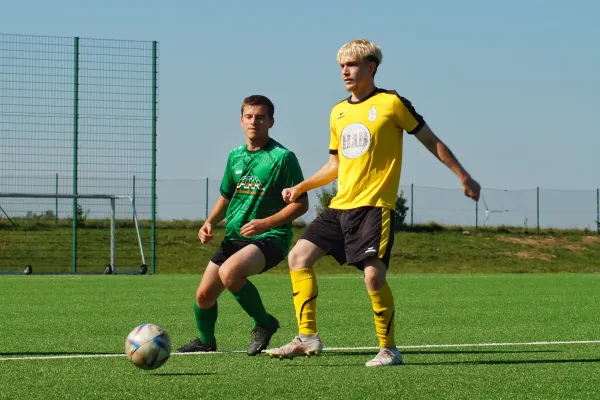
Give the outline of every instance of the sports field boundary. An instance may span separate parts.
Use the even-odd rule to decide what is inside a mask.
[[[490,347],[529,346],[577,345],[590,344],[600,344],[600,340],[574,340],[572,341],[546,341],[524,342],[509,342],[487,343],[453,344],[435,344],[413,345],[398,346],[398,350],[411,349],[424,349],[447,348]],[[73,359],[96,358],[125,357],[125,353],[113,353],[105,354],[100,353],[96,354],[78,354],[58,355],[30,356],[1,357],[0,361],[18,361],[41,360]],[[233,350],[231,351],[199,352],[183,353],[171,353],[172,356],[190,356],[197,355],[206,356],[224,354],[246,353],[246,350]],[[380,347],[332,347],[324,348],[322,352],[338,352],[349,351],[372,350],[378,350]]]

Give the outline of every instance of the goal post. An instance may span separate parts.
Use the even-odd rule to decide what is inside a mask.
[[[56,241],[51,241],[50,250],[39,242],[46,242],[49,236],[60,239],[71,236],[71,273],[78,273],[79,254],[94,251],[85,246],[98,246],[98,240],[78,241],[79,231],[85,232],[86,229],[99,230],[100,243],[108,242],[104,250],[105,254],[90,258],[98,265],[91,267],[91,273],[117,274],[132,273],[146,274],[148,270],[138,216],[133,196],[125,195],[93,194],[0,193],[0,268],[3,273],[23,273],[30,274],[39,270],[48,272],[53,262],[49,256],[54,248],[68,249]],[[139,269],[118,269],[117,231],[127,231],[134,230],[136,243],[140,257]],[[58,199],[72,199],[78,211],[74,222],[72,214],[65,218],[59,218]],[[103,200],[105,207],[96,205],[92,219],[81,207],[78,200]],[[122,199],[131,208],[124,207],[123,213],[133,218],[133,225],[128,218],[117,219],[117,203]],[[56,212],[47,211],[43,200],[50,200],[57,205]],[[65,273],[66,265],[60,265],[54,273]],[[131,267],[132,254],[127,254],[128,267]],[[123,250],[132,253],[133,247],[122,246]],[[39,214],[30,209],[39,210]],[[65,209],[70,204],[63,204]]]
[[[0,33],[0,165],[0,194],[49,195],[53,197],[0,197],[0,272],[6,269],[3,264],[19,261],[13,257],[20,252],[21,260],[41,254],[35,262],[48,265],[48,269],[85,273],[86,269],[95,270],[101,258],[105,265],[113,265],[107,250],[110,242],[110,195],[116,204],[113,234],[117,271],[123,272],[123,266],[132,264],[126,257],[134,254],[139,264],[140,248],[144,249],[149,272],[157,274],[157,141],[159,114],[159,48],[158,41],[28,35]],[[131,194],[135,204],[135,213],[130,200],[112,194]],[[126,206],[128,215],[119,210]]]

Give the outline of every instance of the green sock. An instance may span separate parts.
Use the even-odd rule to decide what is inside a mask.
[[[218,312],[218,308],[217,303],[212,307],[208,309],[201,309],[194,301],[194,310],[196,322],[196,325],[200,333],[200,339],[203,343],[208,344],[213,342],[215,338],[214,334],[215,328]]]
[[[253,318],[256,325],[265,327],[269,325],[271,319],[269,314],[266,311],[258,291],[254,285],[248,280],[247,281],[246,285],[240,290],[232,294],[234,298],[246,312],[249,316]]]

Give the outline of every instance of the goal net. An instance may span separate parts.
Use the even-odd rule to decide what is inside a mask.
[[[103,273],[107,274],[124,273],[139,273],[146,274],[147,270],[144,243],[136,210],[135,197],[124,195],[84,194],[0,193],[0,273]]]

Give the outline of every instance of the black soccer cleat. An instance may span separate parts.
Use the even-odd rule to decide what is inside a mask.
[[[213,352],[217,350],[216,339],[209,343],[204,343],[198,338],[196,338],[176,350],[175,353],[180,353],[203,352]]]
[[[270,340],[273,335],[279,328],[279,321],[274,317],[270,315],[271,321],[267,327],[255,326],[251,333],[252,333],[252,339],[248,347],[247,354],[250,356],[254,356],[259,354],[265,349],[266,349],[270,342]]]

